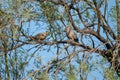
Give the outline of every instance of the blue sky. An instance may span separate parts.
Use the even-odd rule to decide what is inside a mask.
[[[36,23],[32,21],[30,23],[30,27],[28,24],[24,24],[25,28],[26,29],[24,30],[29,29],[29,32],[31,32],[27,34],[32,35],[34,35],[40,32],[44,32],[48,29],[45,27],[49,26],[47,24],[43,22],[39,22],[39,25],[36,25]],[[46,51],[48,50],[38,51],[35,55],[36,58],[38,55],[42,56],[40,57],[42,62],[44,65],[48,63],[47,62],[51,60],[51,59],[55,57],[56,51],[57,50],[53,47],[52,47],[50,52]],[[94,79],[98,80],[102,80],[104,76],[103,77],[103,73],[102,75],[103,71],[102,68],[100,64],[98,64],[96,65],[97,69],[95,71],[91,71],[89,75],[88,76],[87,80],[96,80]],[[91,63],[98,61],[98,62],[102,60],[102,57],[97,55],[98,54],[92,53],[94,54],[91,54],[93,58],[92,57]],[[35,69],[36,69],[34,66],[34,59],[32,59],[29,64],[29,66],[27,66],[27,70],[32,69],[30,68]],[[114,3],[115,1],[113,3],[113,0],[109,0],[109,1],[108,5],[109,3],[108,11],[110,10],[109,7],[110,7],[116,4]],[[31,47],[27,45],[28,46],[24,46],[24,48],[28,49]],[[35,50],[33,48],[30,53],[31,53]],[[73,65],[77,65],[78,64],[73,62]],[[62,58],[64,56],[64,52],[61,56]],[[48,48],[48,46],[45,46],[44,49]],[[71,46],[69,50],[72,50],[72,48]],[[86,43],[90,43],[87,41],[86,39]],[[100,70],[101,73],[99,73]],[[112,25],[111,23],[110,25]]]

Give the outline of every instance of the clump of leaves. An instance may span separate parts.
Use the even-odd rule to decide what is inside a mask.
[[[110,69],[106,68],[108,69],[105,69],[105,76],[107,80],[117,80],[114,75],[114,70]]]
[[[52,21],[57,20],[60,18],[58,12],[58,10],[57,5],[56,7],[53,3],[49,2],[45,2],[41,3],[41,5],[42,11],[45,17],[47,17],[47,19],[51,21],[52,19]]]

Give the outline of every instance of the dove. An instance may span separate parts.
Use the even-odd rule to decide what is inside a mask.
[[[66,34],[68,38],[76,42],[78,42],[78,40],[77,36],[74,31],[73,31],[69,25],[67,25],[66,28]]]
[[[39,41],[43,41],[45,39],[49,32],[47,31],[45,32],[36,34],[36,35],[32,37],[34,40]]]

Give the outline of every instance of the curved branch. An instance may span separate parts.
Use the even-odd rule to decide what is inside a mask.
[[[90,34],[98,38],[101,42],[106,43],[107,42],[109,42],[105,39],[94,31],[95,30],[90,29],[92,30],[88,29],[90,30],[85,29],[83,30],[84,29],[79,29],[78,32],[81,33],[86,34]],[[108,43],[106,45],[107,49],[111,49],[111,45]]]

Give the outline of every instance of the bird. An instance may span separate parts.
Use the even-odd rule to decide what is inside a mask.
[[[44,40],[48,34],[50,32],[47,31],[45,32],[36,34],[36,35],[31,38],[39,42]]]
[[[78,40],[77,36],[74,31],[73,31],[69,25],[67,25],[66,28],[66,34],[68,38],[76,42],[78,42]]]

